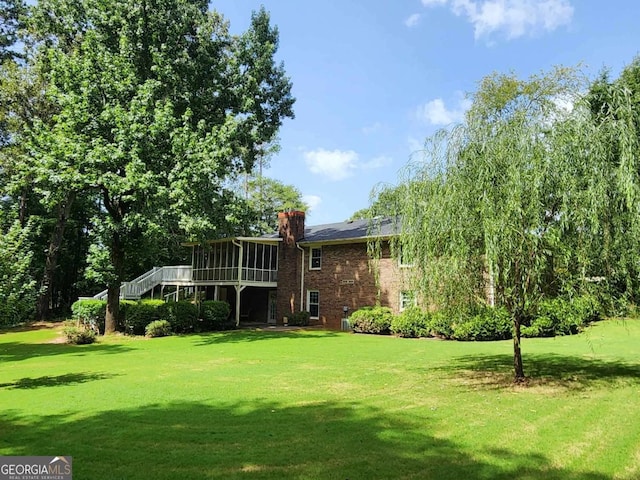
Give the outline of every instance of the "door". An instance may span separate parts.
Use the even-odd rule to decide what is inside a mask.
[[[271,290],[273,291],[269,291],[268,300],[268,324],[276,325],[276,317],[277,295],[277,291]]]

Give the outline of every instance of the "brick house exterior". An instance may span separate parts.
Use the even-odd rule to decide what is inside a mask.
[[[283,241],[280,246],[277,297],[277,314],[278,324],[285,317],[298,310],[305,310],[311,312],[311,324],[322,325],[332,329],[341,329],[341,321],[345,316],[345,306],[349,313],[365,306],[376,305],[379,299],[381,305],[390,307],[396,313],[400,310],[402,277],[401,269],[390,255],[388,245],[383,243],[383,253],[379,265],[379,290],[367,250],[367,242],[371,239],[368,221],[362,220],[304,228],[304,212],[294,211],[279,214],[279,234]],[[380,233],[383,238],[392,234],[392,220],[383,220]]]
[[[130,282],[125,282],[121,287],[121,298],[138,299],[145,295],[157,293],[164,299],[194,298],[227,301],[237,325],[251,323],[282,324],[293,312],[308,311],[311,315],[311,324],[340,330],[345,314],[366,306],[380,304],[398,312],[404,299],[401,286],[403,269],[389,254],[388,240],[396,234],[394,222],[390,219],[379,219],[375,233],[371,234],[369,221],[361,220],[306,227],[304,211],[280,212],[278,233],[259,237],[244,237],[224,238],[203,243],[196,242],[183,244],[192,248],[192,264],[186,265],[156,267]],[[372,237],[383,240],[382,258],[378,261],[379,283],[371,265],[367,246]],[[102,298],[107,295],[105,290],[92,298]]]

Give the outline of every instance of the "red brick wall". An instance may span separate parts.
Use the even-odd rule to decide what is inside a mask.
[[[304,302],[307,310],[307,290],[318,290],[320,302],[319,312],[320,318],[311,322],[324,325],[328,328],[341,329],[341,320],[344,316],[343,307],[347,306],[351,312],[365,306],[371,306],[376,304],[378,291],[374,274],[371,270],[366,243],[358,243],[342,245],[326,245],[322,247],[322,265],[320,270],[309,270],[309,248],[305,247],[305,263]],[[388,249],[384,250],[380,265],[380,305],[392,307],[394,313],[398,311],[399,305],[400,283],[396,261],[390,258]]]

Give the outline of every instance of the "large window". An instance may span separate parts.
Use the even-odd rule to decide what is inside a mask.
[[[311,318],[315,319],[319,319],[319,291],[315,290],[308,290],[307,295],[307,301],[308,309]]]
[[[317,270],[321,269],[322,257],[322,249],[320,248],[311,248],[310,251],[310,267],[308,267],[312,270]]]

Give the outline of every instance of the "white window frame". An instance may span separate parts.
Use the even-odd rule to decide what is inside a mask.
[[[319,313],[320,311],[320,307],[319,290],[307,290],[307,308],[309,312],[311,320],[312,319],[319,319],[320,317]],[[311,305],[317,305],[317,314],[315,317],[311,312]],[[317,302],[311,302],[311,294],[313,293],[317,294]]]
[[[322,248],[320,247],[310,247],[309,256],[309,270],[321,270],[322,264]],[[313,257],[314,250],[319,252],[319,257],[315,257],[320,260],[319,261],[319,266],[313,266],[314,255]]]
[[[410,290],[402,290],[399,294],[399,311],[401,312],[408,308],[412,307],[417,305],[417,301],[416,296],[414,291]]]

